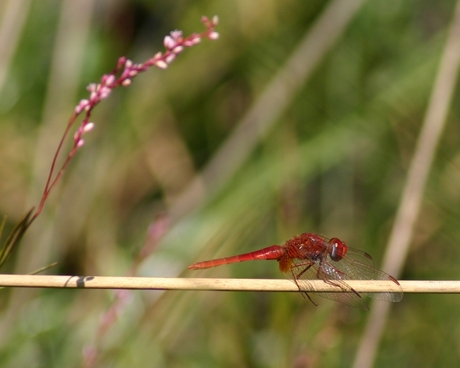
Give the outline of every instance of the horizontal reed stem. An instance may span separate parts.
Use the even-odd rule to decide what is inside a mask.
[[[96,289],[130,289],[153,290],[177,290],[242,291],[298,291],[297,286],[289,280],[275,279],[226,279],[204,278],[183,278],[127,277],[77,276],[20,275],[5,275],[0,275],[0,287],[45,288],[73,288]],[[404,293],[460,293],[460,281],[410,280],[412,281],[399,281]],[[358,292],[386,292],[397,291],[394,283],[389,281],[361,280],[346,280],[349,285]],[[305,291],[330,292],[340,292],[341,290],[320,280],[311,280],[311,290]]]

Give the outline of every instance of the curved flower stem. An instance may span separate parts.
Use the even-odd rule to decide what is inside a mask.
[[[127,87],[138,74],[147,70],[151,67],[155,66],[161,69],[166,69],[184,49],[186,47],[191,47],[201,42],[201,39],[207,38],[213,40],[217,39],[219,34],[214,30],[218,23],[218,19],[216,15],[211,19],[203,16],[202,20],[207,30],[199,34],[194,33],[187,37],[183,37],[182,32],[177,30],[173,31],[169,35],[164,38],[164,45],[166,49],[165,53],[159,52],[145,62],[137,64],[123,56],[118,59],[116,67],[108,74],[102,76],[100,83],[92,83],[86,88],[90,93],[89,99],[82,99],[76,107],[74,112],[70,118],[53,158],[46,184],[39,204],[33,216],[29,219],[28,226],[39,216],[50,193],[61,177],[64,171],[79,148],[84,145],[83,135],[92,130],[94,124],[90,122],[91,113],[95,106],[105,99],[109,97],[112,90],[119,86]],[[74,143],[65,161],[55,176],[56,164],[64,143],[68,135],[78,116],[84,112],[85,116],[80,126],[77,130],[74,136]]]
[[[40,202],[37,208],[30,209],[13,229],[0,248],[0,266],[5,262],[12,250],[20,241],[28,228],[41,213],[52,190],[59,181],[68,165],[76,153],[84,144],[83,135],[93,129],[94,123],[90,122],[92,110],[103,100],[109,97],[112,90],[119,86],[127,87],[138,74],[147,70],[153,66],[163,69],[167,68],[186,47],[191,47],[199,43],[206,38],[212,40],[218,39],[219,34],[214,30],[218,23],[217,15],[210,19],[203,16],[201,20],[207,29],[200,34],[194,33],[187,37],[183,37],[181,31],[175,30],[163,39],[166,52],[159,52],[145,62],[138,65],[125,57],[120,57],[115,68],[108,74],[103,75],[99,83],[92,83],[86,88],[90,93],[89,99],[82,99],[77,105],[67,124],[66,128],[55,152]],[[78,116],[83,113],[85,114],[80,126],[74,134],[72,147],[61,167],[57,170],[57,163],[62,151],[65,142]],[[4,220],[0,225],[0,236],[3,229]]]

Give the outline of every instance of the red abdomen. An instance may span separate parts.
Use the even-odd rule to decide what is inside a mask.
[[[286,250],[283,246],[274,245],[256,251],[238,255],[205,261],[195,263],[188,267],[190,269],[204,269],[223,265],[233,263],[256,260],[277,260],[284,255]]]

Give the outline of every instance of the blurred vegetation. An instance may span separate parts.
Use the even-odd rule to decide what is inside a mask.
[[[155,1],[80,2],[73,9],[70,1],[40,0],[24,4],[25,19],[0,90],[0,213],[8,216],[4,234],[11,230],[28,209],[39,202],[52,156],[75,105],[88,94],[84,88],[111,70],[122,54],[139,63],[163,49],[163,37],[175,28],[187,34],[204,30],[199,17],[219,15],[219,40],[188,49],[166,70],[153,69],[137,77],[129,88],[117,90],[94,111],[95,130],[89,135],[41,214],[3,268],[3,273],[28,273],[56,260],[60,264],[48,273],[125,276],[134,270],[137,276],[281,278],[276,262],[248,262],[199,272],[183,271],[194,261],[246,252],[283,241],[304,231],[343,239],[353,247],[369,252],[378,264],[384,252],[429,97],[455,3],[451,1],[400,0],[364,2],[347,27],[270,128],[247,153],[234,174],[224,176],[234,163],[225,157],[215,162],[218,170],[206,171],[209,164],[312,26],[328,4],[319,1],[185,2]],[[367,314],[320,298],[318,308],[294,293],[136,292],[13,289],[2,290],[0,354],[1,367],[86,367],[97,354],[97,367],[347,367],[352,364]],[[458,279],[460,254],[460,108],[454,101],[430,176],[416,230],[402,279]],[[393,306],[375,367],[401,366],[438,367],[459,365],[460,320],[455,312],[460,306],[458,295],[405,295],[403,302]],[[194,208],[184,212],[181,194],[204,169],[206,174],[197,189]],[[0,10],[4,15],[10,2],[2,3]],[[148,257],[138,258],[142,250],[148,249]],[[246,152],[244,140],[236,149]]]

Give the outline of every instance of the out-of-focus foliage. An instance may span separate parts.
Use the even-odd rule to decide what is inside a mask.
[[[220,185],[218,177],[233,165],[225,156],[216,161],[218,170],[208,171],[196,193],[198,205],[188,212],[179,211],[184,201],[181,195],[209,163],[255,103],[329,3],[281,0],[224,2],[117,1],[97,2],[78,12],[66,1],[32,0],[0,94],[0,213],[8,215],[5,234],[19,221],[28,208],[38,203],[51,159],[75,105],[88,95],[84,87],[112,69],[122,54],[139,63],[162,49],[163,37],[175,28],[187,34],[201,31],[200,15],[219,15],[219,40],[188,49],[166,70],[153,69],[135,79],[129,88],[119,90],[94,110],[95,130],[87,135],[85,147],[79,151],[40,218],[32,225],[19,249],[12,256],[2,272],[27,273],[56,260],[60,265],[51,272],[62,274],[125,276],[136,263],[136,276],[281,278],[276,262],[248,262],[204,271],[184,272],[188,264],[213,257],[245,252],[283,241],[305,231],[341,238],[352,246],[371,253],[379,264],[387,241],[429,97],[455,3],[451,1],[365,1],[343,33],[273,125],[245,155],[242,165]],[[80,367],[96,353],[98,366],[163,367],[345,367],[351,365],[368,314],[317,298],[318,308],[294,293],[134,292],[115,294],[110,291],[2,289],[0,316],[0,360],[3,367]],[[430,176],[411,249],[402,279],[458,279],[460,254],[460,113],[457,92]],[[458,295],[405,295],[403,302],[393,306],[375,366],[454,366],[459,364],[460,320],[455,312],[460,306]],[[150,255],[137,264],[138,254],[147,243]],[[166,232],[156,244],[155,231]],[[246,150],[244,139],[234,150]],[[118,311],[117,319],[109,319],[114,308]],[[9,2],[0,5],[3,15]]]

